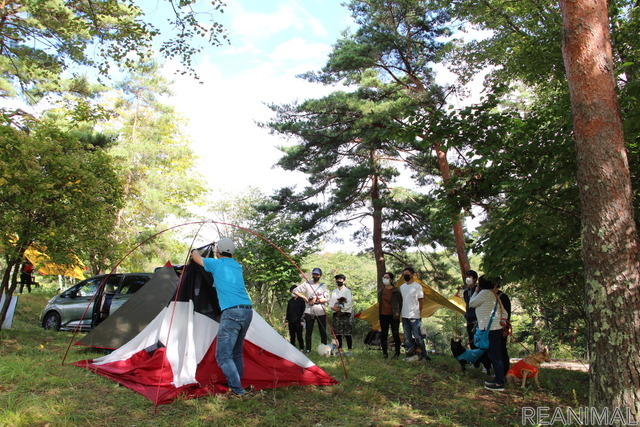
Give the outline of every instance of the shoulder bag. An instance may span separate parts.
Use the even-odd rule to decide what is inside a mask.
[[[487,326],[485,330],[481,330],[477,327],[474,337],[474,345],[478,348],[484,350],[489,350],[489,334],[490,328],[496,312],[498,304],[497,300]]]

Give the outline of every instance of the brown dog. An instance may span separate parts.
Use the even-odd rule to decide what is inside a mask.
[[[533,378],[536,385],[537,389],[541,389],[538,377],[538,369],[543,362],[550,362],[549,355],[546,349],[543,350],[528,356],[527,356],[512,366],[506,374],[506,382],[512,384],[516,384],[521,380],[521,387],[524,389],[526,385],[527,378]]]

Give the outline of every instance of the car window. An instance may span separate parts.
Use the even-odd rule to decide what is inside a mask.
[[[78,287],[77,292],[76,290],[75,296],[80,297],[89,297],[93,296],[96,292],[101,282],[102,278],[91,278],[93,279],[88,279],[85,283]]]
[[[132,294],[136,292],[150,280],[150,277],[145,275],[130,275],[125,277],[122,286],[119,292],[121,294]]]
[[[122,275],[120,274],[111,274],[113,275],[109,275],[104,285],[105,293],[110,294],[114,294],[118,288],[119,284],[122,279]]]

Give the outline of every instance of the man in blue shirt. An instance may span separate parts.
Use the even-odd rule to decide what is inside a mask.
[[[222,314],[217,337],[216,360],[227,380],[228,385],[234,395],[243,396],[247,391],[241,387],[241,380],[243,373],[243,343],[253,315],[252,303],[247,293],[243,277],[243,267],[232,258],[236,246],[230,238],[222,238],[216,244],[216,253],[217,259],[209,258],[203,258],[197,250],[192,250],[192,259],[213,275]]]

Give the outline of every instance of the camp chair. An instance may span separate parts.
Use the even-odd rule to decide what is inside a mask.
[[[367,349],[372,350],[381,350],[381,331],[373,329],[371,329],[367,334],[364,339],[364,343]]]

